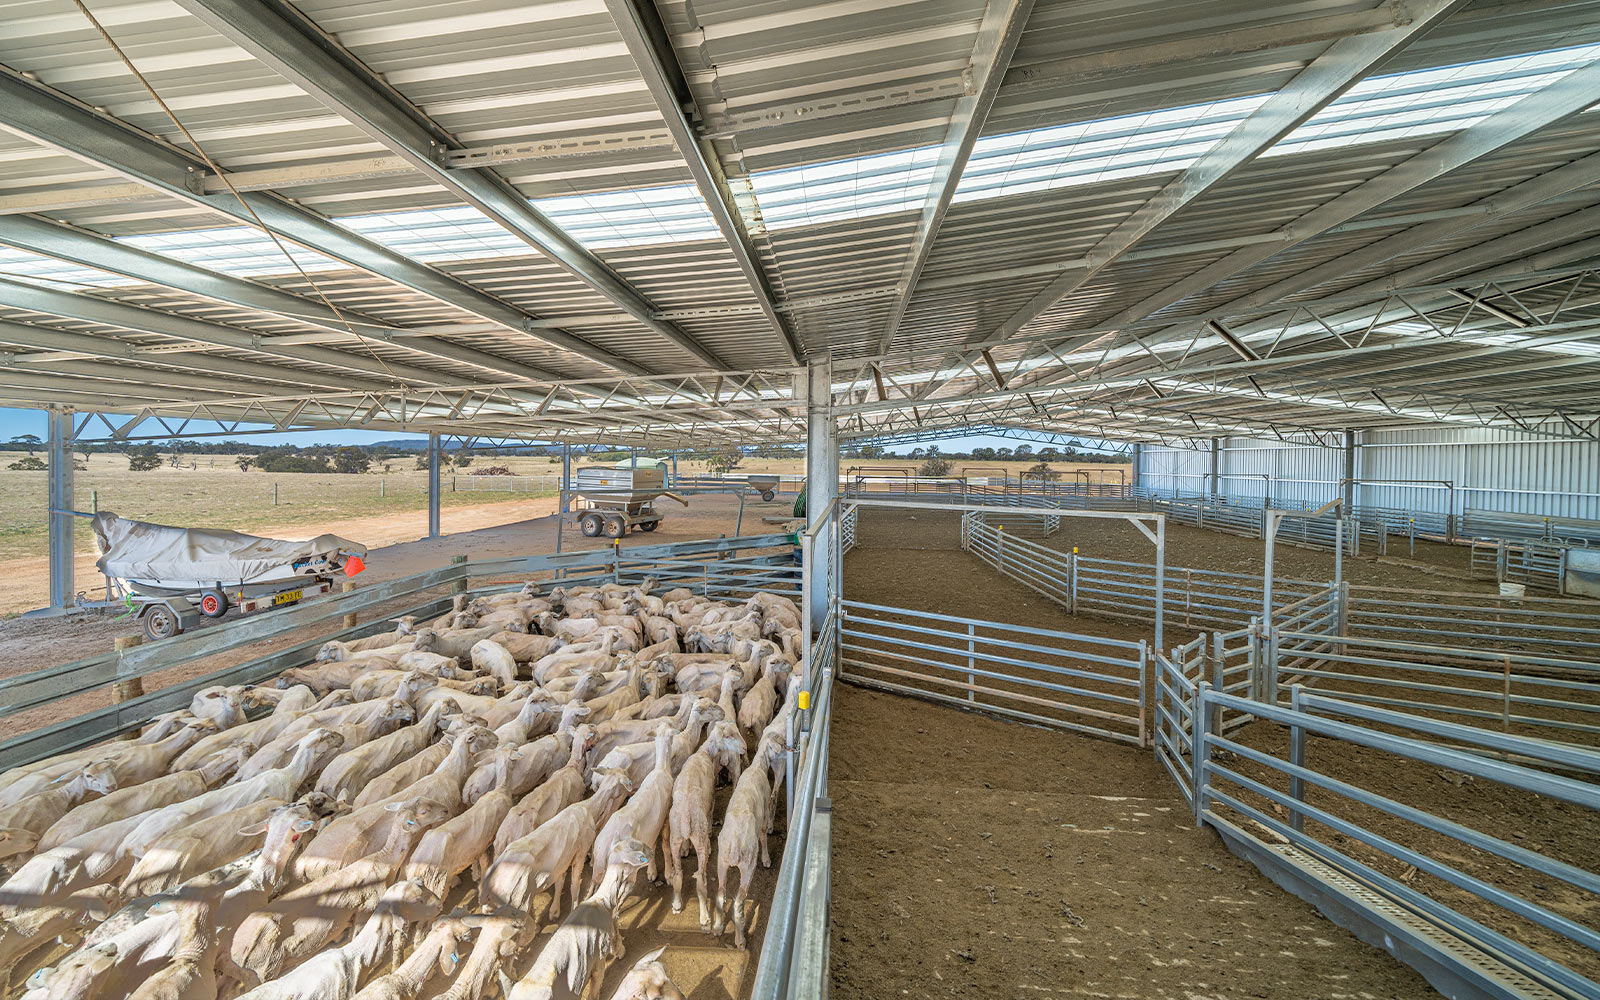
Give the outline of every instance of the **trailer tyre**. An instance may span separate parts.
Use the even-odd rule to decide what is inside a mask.
[[[582,535],[586,537],[597,537],[601,532],[602,523],[601,519],[598,515],[590,514],[582,517],[579,522]]]
[[[160,604],[148,605],[141,621],[142,629],[146,637],[154,641],[171,637],[181,632],[181,626],[177,615],[164,605]]]
[[[198,609],[202,615],[211,618],[221,618],[226,614],[230,607],[225,594],[218,590],[209,590],[201,592]]]
[[[620,518],[612,517],[606,519],[604,525],[604,532],[606,537],[614,539],[620,538],[624,536],[626,532],[626,523]]]
[[[639,527],[646,532],[652,532],[656,530],[660,523],[659,521],[648,521],[640,524]]]
[[[775,491],[769,490],[762,492],[761,497],[762,501],[770,502],[775,499]]]

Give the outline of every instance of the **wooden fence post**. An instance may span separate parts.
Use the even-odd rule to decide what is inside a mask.
[[[113,702],[118,704],[144,696],[141,678],[135,677],[116,681],[112,684],[112,694]],[[120,655],[142,644],[142,635],[114,638],[114,648]],[[135,730],[125,734],[121,738],[130,740],[138,738],[138,732]]]
[[[357,625],[358,617],[356,612],[351,611],[346,613],[343,617],[342,622],[342,628],[347,629],[353,628]],[[354,581],[347,580],[342,583],[341,588],[341,593],[350,593],[354,591],[357,585]]]
[[[468,580],[464,577],[452,584],[452,592],[458,594],[467,592],[468,588]],[[463,565],[468,561],[467,555],[454,555],[450,557],[450,565],[454,566]]]

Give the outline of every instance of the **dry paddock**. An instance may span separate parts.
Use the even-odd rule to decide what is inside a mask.
[[[837,704],[830,789],[835,801],[833,982],[839,997],[1038,995],[1101,997],[1418,997],[1432,993],[1414,972],[1335,926],[1226,851],[1216,834],[1195,830],[1186,804],[1149,751],[1004,721],[876,691],[845,687]],[[1120,639],[1150,638],[1147,626],[1068,612],[961,552],[956,514],[861,509],[857,548],[846,558],[844,596],[852,600]],[[1570,807],[1313,737],[1307,762],[1316,769],[1590,871],[1600,871],[1600,851],[1587,816]],[[1460,844],[1340,799],[1340,814],[1598,929],[1600,914],[1582,893],[1554,880],[1530,876]],[[1600,976],[1595,955],[1312,822],[1308,832],[1592,977]],[[1464,549],[1420,545],[1415,565],[1396,559],[1347,561],[1346,576],[1353,582],[1420,590],[1489,589],[1463,579]],[[1169,531],[1168,565],[1260,572],[1261,541],[1174,526]],[[1146,562],[1149,545],[1133,528],[1119,522],[1067,519],[1047,544],[1101,557]],[[1330,554],[1291,547],[1280,551],[1280,574],[1316,580],[1330,577]],[[1240,742],[1284,755],[1287,731],[1257,722],[1238,732]],[[1193,637],[1169,626],[1168,647]],[[1336,804],[1332,794],[1311,792],[1311,804]]]

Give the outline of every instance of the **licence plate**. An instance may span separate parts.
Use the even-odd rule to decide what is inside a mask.
[[[303,590],[294,590],[275,595],[272,599],[272,604],[276,606],[300,601],[303,595]]]

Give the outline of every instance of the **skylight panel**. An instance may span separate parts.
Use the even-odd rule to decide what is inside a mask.
[[[300,268],[309,271],[335,270],[347,266],[337,260],[285,241],[282,248],[271,238],[257,230],[245,227],[225,228],[118,237],[120,242],[212,270],[243,276],[267,274],[292,273],[295,269],[285,257],[284,250],[288,250]]]
[[[752,174],[750,182],[759,202],[763,219],[768,229],[830,223],[921,208],[926,199],[940,148],[929,147]]]
[[[578,195],[559,196],[533,201],[534,206],[586,247],[593,248],[663,244],[720,238],[720,232],[696,189],[689,184]]]
[[[1477,124],[1600,57],[1600,45],[1590,45],[1377,77],[1359,83],[1264,154],[1274,156],[1462,130]]]
[[[127,286],[137,284],[135,280],[23,250],[0,246],[0,277],[66,290],[78,290],[87,288]]]

